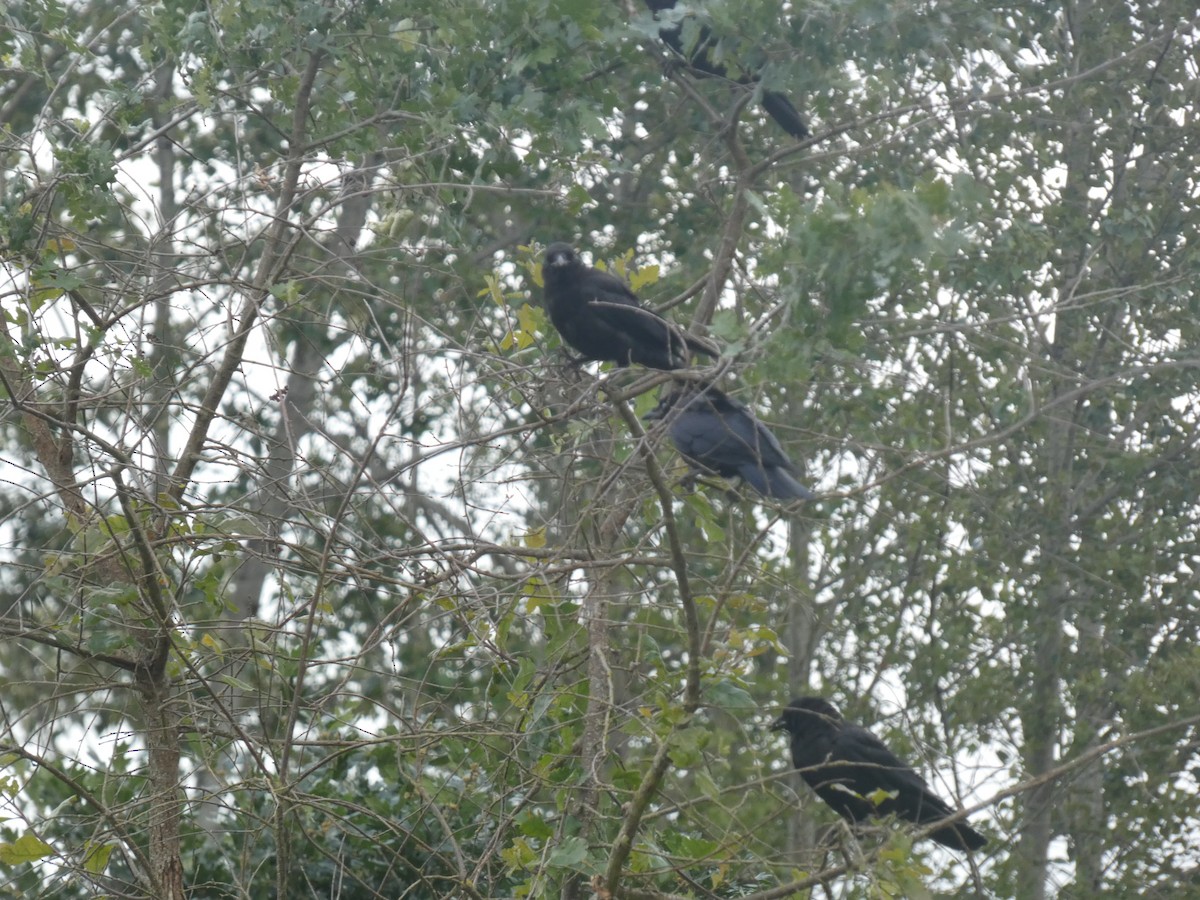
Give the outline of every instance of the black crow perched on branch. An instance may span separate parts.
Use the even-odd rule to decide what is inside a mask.
[[[844,721],[838,710],[822,697],[802,697],[792,700],[771,728],[790,733],[792,760],[807,784],[838,814],[855,824],[873,816],[893,815],[919,825],[932,824],[953,814],[953,810],[930,790],[925,781],[866,729]],[[952,849],[973,851],[985,846],[986,838],[962,821],[935,830],[929,836],[935,841]]]
[[[672,24],[664,24],[659,30],[659,35],[663,42],[687,61],[688,65],[697,72],[718,77],[729,77],[725,65],[712,61],[711,52],[718,40],[707,26],[701,26],[695,44],[689,48],[684,45],[682,23],[677,20]],[[775,91],[763,90],[761,102],[764,109],[786,133],[798,139],[807,138],[810,133],[803,119],[786,95]],[[675,8],[676,0],[645,0],[647,7],[656,14]],[[739,81],[755,83],[759,80],[756,74],[743,76]]]
[[[611,274],[585,265],[573,249],[565,243],[553,243],[546,249],[542,270],[545,304],[550,320],[565,341],[588,360],[611,361],[622,367],[634,363],[657,369],[672,370],[688,366],[688,350],[716,358],[720,349],[710,341],[687,333],[641,305],[637,297],[623,281]]]
[[[817,496],[794,478],[794,466],[773,434],[743,405],[714,386],[690,383],[676,388],[661,399],[658,405],[642,417],[647,420],[666,419],[671,441],[694,469],[719,475],[726,478],[739,477],[764,496],[787,501],[813,499]]]

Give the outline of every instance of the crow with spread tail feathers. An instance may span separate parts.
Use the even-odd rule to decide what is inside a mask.
[[[717,474],[726,478],[739,477],[764,496],[786,501],[815,499],[816,495],[798,482],[794,476],[794,466],[773,434],[743,405],[714,386],[689,383],[666,394],[655,408],[642,417],[647,420],[666,420],[669,434],[676,448],[695,470]]]
[[[642,306],[638,298],[623,281],[611,274],[585,265],[574,250],[566,243],[553,243],[546,249],[542,269],[545,304],[550,320],[565,342],[588,360],[611,361],[623,367],[635,362],[654,369],[673,370],[688,366],[689,351],[713,357],[719,356],[719,348],[710,341],[688,333]]]
[[[663,42],[687,61],[688,65],[697,72],[718,77],[729,77],[725,65],[713,61],[711,53],[718,41],[707,26],[701,26],[698,39],[692,48],[684,47],[681,23],[677,21],[673,24],[664,24],[659,30],[659,35]],[[763,108],[782,129],[794,138],[801,139],[808,137],[810,133],[803,119],[786,95],[775,91],[763,90],[761,101]],[[655,14],[674,9],[677,0],[645,0],[646,6]],[[758,75],[747,75],[739,81],[757,83]]]
[[[891,815],[919,825],[932,824],[953,814],[953,810],[932,792],[924,780],[868,730],[845,721],[832,704],[820,697],[802,697],[792,700],[772,726],[772,730],[784,730],[791,736],[792,761],[807,784],[838,814],[855,824],[870,817]],[[934,830],[928,837],[951,849],[973,851],[985,846],[986,838],[964,822],[959,821]],[[876,803],[876,791],[888,794]]]

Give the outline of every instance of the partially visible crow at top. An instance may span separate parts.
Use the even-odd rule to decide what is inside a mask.
[[[870,817],[891,815],[919,825],[932,824],[953,814],[952,808],[934,794],[924,780],[869,731],[846,721],[832,704],[820,697],[802,697],[792,700],[771,728],[790,733],[792,760],[807,784],[835,811],[850,822],[857,823]],[[951,849],[973,851],[985,846],[986,838],[960,820],[931,832],[929,838]],[[894,794],[874,803],[871,795],[878,791]]]
[[[726,478],[739,477],[764,496],[786,501],[815,499],[816,495],[798,482],[794,476],[795,468],[776,438],[746,407],[714,386],[690,383],[676,388],[661,399],[658,405],[642,417],[647,420],[666,419],[668,432],[676,448],[696,471],[717,474]]]
[[[553,243],[546,249],[542,270],[545,304],[550,320],[565,341],[588,360],[611,361],[623,367],[635,362],[654,369],[671,370],[688,366],[689,351],[716,358],[720,349],[710,341],[687,333],[641,305],[637,297],[623,281],[611,274],[585,265],[574,250],[566,243]]]
[[[707,26],[701,26],[698,39],[690,49],[684,46],[681,21],[673,24],[665,24],[659,30],[659,36],[670,48],[682,56],[693,69],[701,73],[718,77],[729,77],[725,65],[712,61],[711,52],[718,40]],[[810,133],[803,119],[786,95],[775,91],[763,90],[761,103],[764,109],[782,129],[794,138],[801,139],[808,137]],[[645,0],[646,6],[655,14],[676,8],[676,0]],[[742,82],[758,83],[759,77],[755,74],[736,79]]]

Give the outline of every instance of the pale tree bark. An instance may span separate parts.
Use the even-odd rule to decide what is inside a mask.
[[[674,511],[674,498],[665,475],[656,460],[640,423],[627,405],[618,401],[617,411],[636,438],[647,473],[657,495],[662,513],[662,524],[685,625],[687,656],[681,702],[683,715],[661,739],[658,747],[631,800],[622,807],[622,819],[603,877],[603,891],[596,891],[613,897],[618,894],[625,864],[629,857],[647,809],[657,795],[670,764],[670,736],[688,725],[700,704],[702,658],[706,655],[701,622],[692,593],[684,549]]]
[[[813,523],[809,520],[796,517],[789,524],[789,544],[794,586],[792,596],[786,607],[783,640],[790,652],[787,662],[787,681],[791,695],[806,692],[811,679],[814,656],[821,635],[821,631],[808,578]],[[798,867],[822,864],[813,858],[817,843],[817,831],[814,819],[797,806],[787,818],[788,863]],[[787,782],[798,797],[807,789],[800,774],[792,770]]]
[[[581,605],[581,620],[586,627],[588,696],[579,751],[583,780],[573,802],[572,818],[579,834],[587,838],[600,832],[598,803],[606,784],[604,774],[607,764],[609,727],[617,705],[612,660],[614,649],[610,611],[621,599],[615,585],[615,569],[589,570],[590,585]],[[577,504],[568,499],[560,509],[562,532],[582,541],[598,559],[609,556],[620,547],[624,527],[638,502],[630,486],[625,485],[610,493],[595,492],[587,501]],[[560,895],[563,900],[580,900],[591,892],[582,875],[573,875],[564,879]],[[598,459],[611,458],[612,435],[598,434],[585,444],[584,454]],[[615,475],[614,466],[605,466],[599,483],[606,484]]]
[[[1082,611],[1077,620],[1079,656],[1086,668],[1074,679],[1074,703],[1078,714],[1069,756],[1078,757],[1100,744],[1113,724],[1113,696],[1118,693],[1120,673],[1106,669],[1099,661],[1105,658],[1108,639],[1099,609],[1095,611],[1090,586],[1078,585],[1075,603]],[[1065,788],[1064,826],[1069,839],[1070,858],[1075,867],[1075,881],[1065,892],[1073,897],[1094,897],[1104,889],[1107,819],[1111,802],[1105,791],[1106,758],[1099,757],[1079,769]],[[1108,216],[1119,219],[1126,211],[1137,212],[1152,203],[1151,198],[1162,195],[1165,179],[1173,175],[1157,148],[1143,146],[1146,133],[1160,130],[1166,134],[1171,123],[1161,96],[1164,87],[1155,70],[1148,78],[1144,128],[1131,132],[1127,145],[1110,166],[1113,184]],[[1098,248],[1091,265],[1092,281],[1115,287],[1130,287],[1136,280],[1132,273],[1140,270],[1141,243],[1120,247],[1106,241]],[[1103,331],[1119,334],[1130,314],[1127,304],[1114,302],[1103,323]],[[1112,423],[1105,417],[1088,423],[1093,438],[1114,439]],[[1108,497],[1102,493],[1080,516],[1084,530],[1092,518],[1101,513]],[[1102,348],[1098,345],[1086,372],[1090,378],[1101,377]],[[1136,428],[1144,428],[1146,413],[1141,413]]]
[[[1066,172],[1060,210],[1061,234],[1076,242],[1062,247],[1056,289],[1058,304],[1052,341],[1042,347],[1035,343],[1031,379],[1046,373],[1038,393],[1055,412],[1045,416],[1045,443],[1038,471],[1045,476],[1040,486],[1042,518],[1032,625],[1035,638],[1033,653],[1026,664],[1031,692],[1021,712],[1025,776],[1036,779],[1054,768],[1060,748],[1060,731],[1076,727],[1067,717],[1063,699],[1070,658],[1081,650],[1069,647],[1064,634],[1068,607],[1082,600],[1068,560],[1079,529],[1077,514],[1085,503],[1088,472],[1080,471],[1077,451],[1079,403],[1058,402],[1061,397],[1076,392],[1090,341],[1086,312],[1070,308],[1090,263],[1088,179],[1093,161],[1094,114],[1086,100],[1086,85],[1073,84],[1066,89],[1061,108],[1069,118],[1063,126],[1063,162]],[[1019,896],[1037,900],[1047,897],[1051,843],[1061,827],[1057,814],[1064,798],[1061,785],[1053,780],[1039,781],[1024,797],[1022,827],[1017,852]],[[1093,64],[1087,43],[1095,7],[1091,0],[1082,0],[1067,5],[1065,57],[1069,59],[1070,72],[1075,75]],[[1040,360],[1035,356],[1038,348],[1045,352]]]
[[[1067,786],[1064,814],[1071,847],[1071,857],[1075,865],[1075,878],[1070,895],[1080,897],[1096,897],[1102,893],[1107,809],[1104,786],[1105,759],[1100,757],[1080,769]],[[1102,730],[1109,719],[1108,679],[1098,661],[1091,675],[1075,686],[1077,714],[1074,739],[1070,756],[1077,756],[1100,743]],[[1078,644],[1081,659],[1100,661],[1104,655],[1102,626],[1090,616],[1078,622],[1079,635]]]
[[[154,492],[156,497],[168,490],[171,417],[168,412],[175,392],[174,381],[179,359],[176,332],[171,317],[172,286],[178,279],[178,258],[174,238],[179,206],[175,196],[175,181],[177,161],[175,138],[164,131],[155,143],[154,157],[159,179],[158,205],[159,231],[151,240],[151,248],[157,269],[152,280],[153,312],[153,334],[147,337],[152,349],[149,355],[154,376],[141,413],[155,450]],[[161,65],[156,75],[155,101],[152,120],[156,132],[163,129],[169,121],[175,69],[173,59]]]

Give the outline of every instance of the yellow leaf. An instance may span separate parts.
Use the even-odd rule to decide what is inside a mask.
[[[865,795],[867,800],[877,807],[887,800],[892,799],[898,796],[898,791],[888,791],[882,788],[878,788]]]
[[[503,307],[505,304],[502,290],[498,279],[492,273],[485,276],[486,289],[480,292],[479,296],[486,294],[490,296],[497,306]]]
[[[522,330],[532,335],[540,330],[542,316],[540,310],[527,303],[518,308],[517,315],[518,321]]]
[[[630,276],[630,285],[632,290],[636,293],[646,286],[656,284],[659,280],[660,272],[658,264],[651,264],[640,268]]]
[[[728,865],[722,862],[711,875],[711,887],[714,889],[718,888],[725,880],[728,869]]]
[[[418,39],[419,33],[416,28],[414,21],[410,18],[403,18],[396,26],[393,36],[400,46],[402,52],[414,52],[418,47]]]
[[[522,588],[522,593],[526,599],[526,608],[529,615],[538,612],[543,605],[554,602],[555,598],[554,594],[546,585],[542,579],[534,577],[528,580]]]

